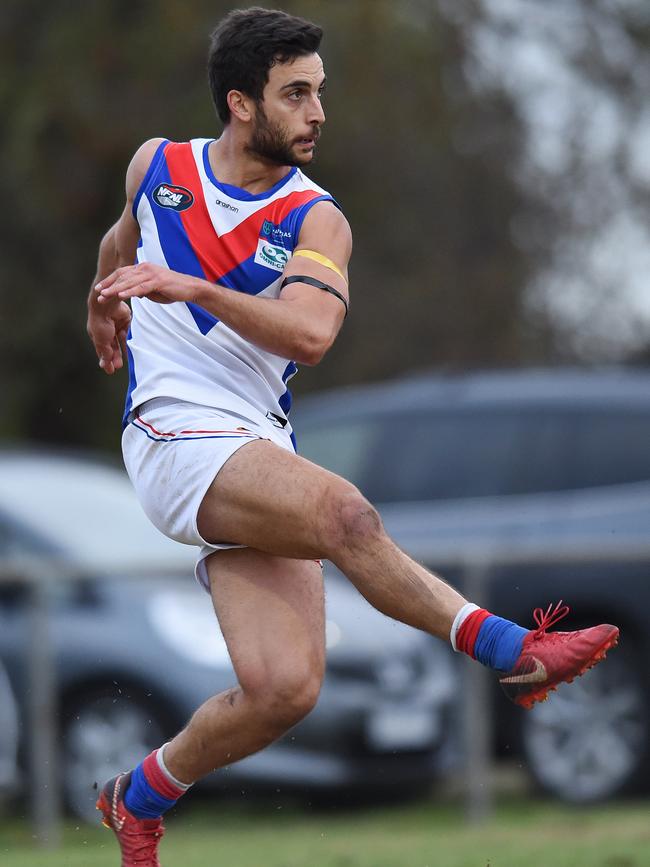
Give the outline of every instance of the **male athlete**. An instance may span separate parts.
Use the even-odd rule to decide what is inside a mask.
[[[455,590],[402,553],[385,533],[377,512],[349,482],[297,456],[288,416],[291,400],[286,384],[298,364],[318,364],[335,339],[349,307],[347,268],[352,246],[349,224],[330,195],[302,174],[313,158],[324,119],[321,99],[326,80],[318,51],[322,33],[316,25],[281,12],[254,8],[230,12],[213,33],[209,62],[211,92],[224,129],[220,138],[177,143],[155,138],[140,146],[126,172],[126,209],[100,243],[98,273],[89,297],[88,330],[106,374],[122,368],[121,344],[125,339],[130,373],[123,434],[124,461],[142,504],[154,524],[171,538],[201,547],[196,576],[210,593],[237,677],[237,685],[202,705],[183,730],[131,771],[106,782],[96,803],[121,844],[123,867],[158,867],[157,847],[163,832],[162,816],[198,778],[265,747],[306,715],[317,701],[325,664],[324,605],[320,558],[329,558],[379,611],[443,639],[496,671],[508,696],[525,708],[596,663],[617,640],[618,628],[606,624],[575,632],[547,634],[546,629],[569,611],[565,606],[536,612],[537,628],[531,632],[465,601]]]

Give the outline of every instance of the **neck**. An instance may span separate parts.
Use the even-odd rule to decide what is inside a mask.
[[[213,173],[220,182],[240,188],[254,195],[265,192],[285,177],[291,171],[291,166],[280,166],[267,162],[246,149],[247,142],[228,125],[219,139],[209,145],[208,156]]]

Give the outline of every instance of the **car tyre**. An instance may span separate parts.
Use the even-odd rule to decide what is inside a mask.
[[[151,751],[162,744],[169,729],[160,710],[144,694],[115,695],[105,690],[99,690],[76,697],[67,712],[63,723],[61,765],[62,785],[66,805],[73,815],[85,822],[96,823],[98,815],[95,806],[97,788],[117,773],[133,768]]]
[[[570,684],[563,684],[551,694],[548,701],[537,705],[523,716],[521,722],[522,751],[530,773],[541,789],[567,802],[585,804],[602,801],[635,789],[645,781],[650,755],[650,696],[633,649],[620,647],[607,656],[607,660]]]

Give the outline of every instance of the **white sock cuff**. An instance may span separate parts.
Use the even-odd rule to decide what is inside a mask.
[[[186,784],[179,781],[171,774],[164,761],[164,751],[168,744],[167,742],[161,747],[159,748],[156,754],[157,763],[161,771],[168,779],[171,783],[180,789],[186,791],[190,788],[192,784]]]
[[[466,603],[458,612],[452,624],[450,632],[450,640],[452,647],[455,652],[458,652],[456,641],[456,636],[459,629],[463,622],[471,613],[480,609],[480,606],[473,603]]]

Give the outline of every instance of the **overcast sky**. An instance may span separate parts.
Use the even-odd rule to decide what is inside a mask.
[[[650,2],[646,0],[478,0],[474,3],[445,4],[450,14],[462,17],[472,33],[473,56],[467,72],[477,89],[499,84],[513,96],[527,131],[526,159],[518,169],[519,181],[533,189],[570,221],[559,232],[549,264],[531,291],[531,300],[570,328],[574,345],[586,359],[611,359],[650,342],[650,235],[647,209],[650,177],[650,55],[627,32],[626,25],[650,30]],[[532,242],[525,227],[513,227],[522,244]]]

